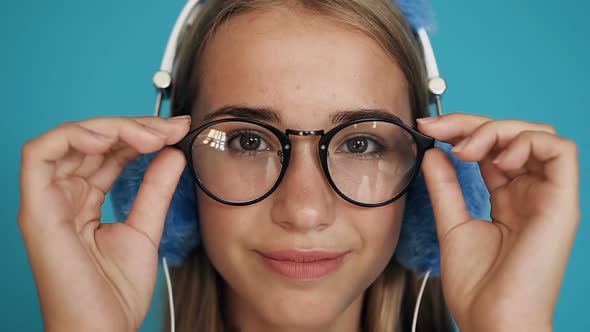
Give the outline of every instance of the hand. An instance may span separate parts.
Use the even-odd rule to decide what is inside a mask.
[[[158,262],[158,248],[168,207],[185,163],[184,155],[174,149],[166,148],[154,159],[147,172],[133,207],[125,223],[100,224],[101,206],[109,189],[127,162],[142,154],[153,152],[178,141],[187,133],[190,125],[190,118],[168,119],[145,117],[141,118],[97,118],[74,123],[66,123],[25,144],[22,150],[21,199],[18,221],[25,243],[36,282],[46,330],[73,331],[129,331],[138,329],[148,311],[156,282]]]
[[[485,182],[491,194],[491,222],[472,219],[468,212],[452,164],[440,150],[432,149],[426,155],[422,168],[433,203],[441,252],[441,276],[447,305],[462,331],[552,331],[552,319],[563,276],[580,218],[579,203],[579,173],[577,148],[574,142],[556,135],[554,129],[548,125],[516,121],[495,121],[485,117],[463,114],[452,114],[419,122],[419,130],[439,140],[455,144],[455,153],[461,160],[478,162]]]

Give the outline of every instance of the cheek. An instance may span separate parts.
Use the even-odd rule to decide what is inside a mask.
[[[265,209],[270,211],[271,206],[266,206],[268,202],[262,202],[250,207],[233,207],[214,201],[198,189],[197,196],[199,210],[200,230],[202,242],[214,266],[221,272],[225,271],[229,272],[236,269],[231,262],[240,261],[245,251],[255,248],[255,244],[264,243],[263,239],[268,237],[274,232],[269,232],[269,225],[263,225],[258,221],[269,219],[264,213]],[[406,199],[402,198],[394,203],[380,208],[359,209],[354,207],[352,211],[345,208],[337,214],[335,223],[342,222],[348,224],[343,227],[332,225],[345,230],[342,235],[350,239],[357,239],[352,241],[356,247],[359,259],[356,263],[368,272],[372,271],[365,277],[376,278],[389,262],[398,243]]]
[[[224,271],[233,270],[232,262],[239,253],[239,245],[246,236],[243,230],[248,228],[248,219],[238,214],[240,208],[228,206],[215,201],[199,190],[197,193],[197,200],[199,208],[200,236],[204,247],[214,267],[219,271]]]
[[[202,243],[212,264],[227,282],[234,281],[236,287],[244,287],[244,272],[251,270],[251,259],[255,249],[259,249],[260,243],[265,243],[264,239],[268,237],[269,222],[263,222],[269,219],[268,212],[270,208],[267,201],[248,206],[231,206],[220,203],[214,200],[198,189],[197,194],[197,202],[199,209],[200,235]]]
[[[360,252],[360,263],[367,272],[366,276],[372,283],[386,267],[392,257],[398,242],[401,228],[405,204],[405,200],[401,199],[399,201],[381,208],[370,209],[360,218],[355,221],[356,230],[362,239],[362,249]]]
[[[252,249],[263,247],[274,238],[285,238],[284,230],[273,223],[269,212],[272,208],[272,199],[247,207],[234,207],[221,204],[199,191],[197,195],[200,214],[202,242],[213,265],[230,287],[259,314],[276,323],[313,324],[330,321],[354,302],[361,301],[364,292],[384,270],[392,256],[398,240],[405,203],[403,199],[381,208],[361,208],[350,206],[345,203],[337,208],[332,227],[337,229],[338,241],[348,244],[355,253],[340,271],[323,280],[304,285],[286,281],[259,264],[252,257]]]
[[[369,249],[384,250],[387,252],[393,252],[396,246],[399,237],[405,204],[400,201],[388,206],[384,207],[383,210],[377,209],[371,213],[373,215],[364,217],[358,224],[358,232],[364,235],[365,244]]]

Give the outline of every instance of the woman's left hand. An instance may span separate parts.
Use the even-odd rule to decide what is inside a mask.
[[[456,144],[454,152],[461,160],[478,162],[485,182],[490,192],[492,222],[473,220],[466,208],[465,202],[451,162],[440,150],[434,149],[427,152],[423,164],[423,170],[434,208],[441,251],[441,276],[447,305],[462,331],[551,331],[554,310],[580,217],[579,204],[579,171],[577,146],[573,141],[556,135],[555,130],[549,125],[510,120],[495,121],[481,116],[462,114],[451,114],[418,122],[420,131],[439,140]]]

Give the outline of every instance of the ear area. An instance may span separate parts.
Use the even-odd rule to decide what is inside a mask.
[[[421,171],[408,191],[405,211],[398,243],[395,254],[396,258],[401,265],[415,272],[420,276],[430,270],[432,275],[440,277],[440,252],[433,209],[422,172]],[[473,162],[464,162],[460,160],[451,153],[452,146],[446,143],[436,142],[436,147],[444,151],[449,157],[453,163],[466,201],[468,210],[473,218],[486,218],[489,214],[490,207],[488,190],[483,180],[478,164]]]

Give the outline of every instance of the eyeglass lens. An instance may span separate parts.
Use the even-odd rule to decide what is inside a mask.
[[[354,201],[366,204],[378,204],[391,199],[404,190],[410,181],[417,162],[417,146],[412,136],[400,126],[391,123],[374,121],[351,125],[340,131],[333,137],[328,148],[328,155],[327,162],[330,175],[336,187],[346,196]]]
[[[405,189],[411,179],[417,163],[417,145],[412,135],[399,125],[381,121],[370,121],[350,125],[337,132],[332,138],[327,148],[327,165],[329,176],[339,191],[348,198],[364,204],[377,204],[390,200]],[[224,201],[238,203],[253,201],[267,194],[277,182],[281,174],[283,166],[283,148],[279,139],[273,132],[257,124],[239,121],[228,121],[206,127],[198,133],[192,144],[192,161],[195,174],[201,183],[211,194]]]

